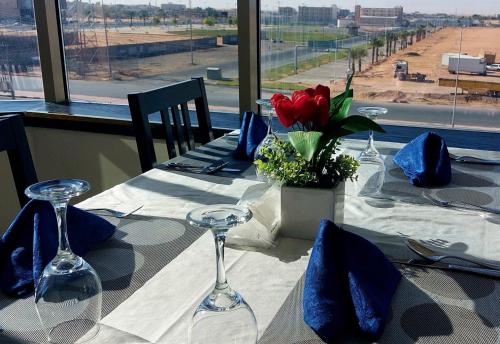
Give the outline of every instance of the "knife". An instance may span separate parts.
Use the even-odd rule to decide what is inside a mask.
[[[433,269],[447,270],[456,271],[467,272],[490,277],[496,278],[500,278],[500,271],[485,268],[481,268],[465,266],[461,265],[444,263],[440,262],[432,263],[427,263],[425,260],[411,259],[406,260],[402,259],[391,259],[391,262],[402,265],[412,266]]]

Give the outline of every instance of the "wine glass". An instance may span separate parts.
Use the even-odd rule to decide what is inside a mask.
[[[366,147],[360,154],[358,158],[359,162],[366,161],[373,161],[374,163],[378,163],[382,160],[378,151],[375,147],[374,142],[373,135],[373,131],[370,131],[369,135],[369,139]],[[357,109],[358,113],[362,114],[368,118],[374,120],[380,115],[386,114],[389,111],[385,108],[381,107],[361,107]]]
[[[101,316],[102,292],[101,282],[95,270],[82,258],[73,253],[68,242],[66,212],[68,203],[71,198],[82,194],[89,190],[90,186],[88,182],[76,179],[64,179],[41,182],[30,186],[25,190],[25,194],[32,199],[48,201],[52,204],[56,215],[58,230],[58,248],[56,256],[48,263],[38,281],[35,281],[35,304],[37,313],[49,342],[54,343],[80,343],[90,340],[96,336],[99,330],[99,323]]]
[[[261,154],[261,149],[265,147],[269,149],[272,149],[275,136],[273,132],[272,125],[273,116],[275,111],[269,99],[259,99],[255,101],[264,111],[268,117],[268,129],[267,134],[257,147],[254,153],[254,160],[265,160],[266,158]],[[257,172],[257,180],[267,182],[268,178],[263,174]]]
[[[241,206],[220,204],[205,206],[195,209],[187,215],[187,221],[193,226],[211,230],[215,240],[216,258],[216,280],[214,290],[207,295],[196,309],[190,323],[188,334],[188,343],[193,344],[201,343],[205,344],[226,343],[238,344],[257,343],[257,325],[253,311],[240,294],[233,290],[227,282],[224,264],[224,247],[226,235],[230,228],[249,221],[252,216],[251,210]]]
[[[264,109],[266,114],[268,117],[268,129],[267,134],[261,142],[257,147],[254,154],[254,159],[257,160],[262,158],[260,151],[262,147],[272,147],[273,143],[274,135],[272,128],[272,122],[274,113],[274,109],[269,99],[259,99],[255,102],[259,105]]]

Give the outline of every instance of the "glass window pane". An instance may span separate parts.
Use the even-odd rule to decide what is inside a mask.
[[[2,0],[0,3],[0,99],[43,98],[43,88],[41,78],[40,61],[38,48],[36,27],[35,25],[32,0]]]
[[[295,2],[261,1],[261,75],[263,96],[269,96],[276,92],[289,94],[294,90],[322,84],[330,86],[335,95],[344,89],[347,72],[354,72],[354,104],[351,108],[351,113],[355,113],[357,107],[376,104],[389,108],[389,113],[380,120],[397,124],[450,126],[492,130],[500,130],[500,73],[491,64],[500,60],[495,54],[500,54],[500,23],[495,16],[487,16],[494,1],[487,1],[473,8],[466,4],[459,8],[455,4],[440,2],[420,8],[416,2],[410,9],[399,6],[400,2],[384,2],[385,8],[377,8],[377,2],[365,1],[366,5],[338,7],[323,1],[311,5]],[[449,68],[448,59],[458,56],[461,50],[462,56],[458,74]],[[485,14],[471,16],[474,12]],[[458,91],[455,99],[455,85]]]
[[[180,0],[175,3],[164,3],[143,0],[93,1],[81,0],[66,2],[62,9],[66,59],[71,99],[101,102],[127,103],[126,97],[128,93],[146,90],[170,84],[199,76],[205,77],[208,99],[211,111],[238,111],[238,49],[236,7],[236,0],[212,4],[208,1],[196,1]]]

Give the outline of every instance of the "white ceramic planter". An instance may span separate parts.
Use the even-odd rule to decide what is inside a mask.
[[[283,236],[301,239],[314,240],[316,236],[317,230],[321,219],[328,219],[333,221],[338,225],[343,224],[344,212],[345,183],[341,183],[334,189],[300,188],[283,186],[281,189],[281,221],[280,234]]]

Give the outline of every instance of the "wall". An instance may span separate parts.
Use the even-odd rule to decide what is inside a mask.
[[[140,174],[140,167],[135,138],[115,135],[101,134],[71,131],[55,129],[35,128],[28,127],[26,130],[39,180],[44,180],[62,178],[79,178],[89,181],[91,185],[91,191],[76,200],[77,202],[89,197]],[[4,151],[0,156],[0,233],[3,233],[19,209],[19,205],[8,161],[7,155]],[[159,140],[154,143],[159,162],[168,159],[163,141]]]

